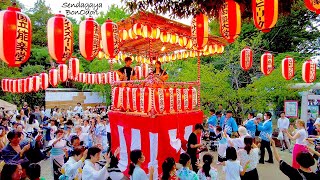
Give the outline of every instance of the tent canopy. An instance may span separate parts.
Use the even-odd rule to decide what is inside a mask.
[[[15,105],[0,99],[0,107],[3,107],[5,111],[6,110],[17,110],[17,106]]]
[[[147,25],[153,28],[158,28],[162,31],[165,31],[172,34],[177,34],[180,38],[181,36],[189,38],[190,40],[191,36],[191,26],[186,25],[163,17],[149,12],[139,12],[133,15],[128,18],[117,23],[120,30],[128,30],[133,27],[134,24],[139,23],[143,25]],[[145,38],[140,36],[136,39],[132,39],[128,38],[128,39],[121,42],[120,51],[127,53],[138,55],[144,55],[148,56],[152,53],[153,57],[167,54],[179,50],[183,50],[185,49],[178,44],[164,43],[159,39],[155,39]],[[225,46],[227,43],[227,41],[221,37],[209,35],[208,45],[216,45],[214,44]],[[165,50],[161,50],[163,46],[166,46]]]

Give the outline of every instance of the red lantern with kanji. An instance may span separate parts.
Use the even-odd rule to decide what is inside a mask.
[[[230,43],[233,43],[240,33],[241,29],[241,13],[239,4],[233,0],[226,0],[223,4],[220,10],[220,16],[219,14],[220,20],[220,32],[223,37]]]
[[[58,70],[56,69],[51,69],[49,72],[49,83],[54,87],[56,87],[58,84]]]
[[[33,87],[33,91],[35,92],[39,91],[41,82],[40,79],[40,77],[38,76],[33,76],[32,79],[33,83],[32,81]]]
[[[201,13],[199,13],[192,19],[191,28],[191,33],[193,44],[194,47],[199,50],[202,50],[205,45],[207,44],[208,40],[208,28],[209,30],[208,23],[208,17],[205,15]]]
[[[303,80],[307,83],[311,83],[315,81],[316,77],[316,63],[312,62],[312,60],[308,60],[303,63],[302,72],[302,76]]]
[[[46,90],[48,88],[49,84],[49,77],[47,73],[41,73],[40,75],[40,79],[41,81],[40,86],[42,90]]]
[[[79,47],[81,55],[87,60],[91,61],[92,60],[96,57],[99,52],[100,48],[100,35],[101,35],[100,31],[100,27],[98,23],[92,18],[90,17],[80,23],[79,32]]]
[[[110,20],[108,20],[102,25],[101,29],[102,39],[103,49],[104,51],[111,59],[115,57],[119,52],[119,36],[118,25]]]
[[[268,75],[273,71],[274,67],[274,58],[272,54],[267,52],[265,53],[261,56],[261,71],[264,75]]]
[[[287,80],[289,80],[293,78],[294,77],[295,65],[295,61],[294,59],[290,57],[286,57],[286,58],[282,60],[282,76]]]
[[[21,9],[14,7],[8,7],[8,9],[0,12],[0,40],[1,38],[0,45],[0,59],[7,63],[9,67],[17,67],[24,63],[29,59],[30,55],[31,44],[32,38],[32,31],[31,22],[28,16],[22,13],[21,14]]]
[[[252,0],[252,8],[254,23],[256,27],[257,28],[263,32],[268,32],[273,28],[276,23],[278,19],[278,0]]]
[[[58,77],[60,78],[58,78],[60,82],[65,82],[68,78],[68,66],[65,64],[60,64],[58,67]]]
[[[70,72],[69,78],[73,80],[78,76],[79,72],[79,68],[80,64],[79,63],[79,59],[75,58],[71,58],[69,61],[69,74]]]
[[[240,60],[240,65],[243,70],[247,71],[252,67],[253,59],[253,53],[251,49],[250,48],[246,48],[241,51]]]
[[[311,11],[317,13],[315,14],[320,14],[320,1],[316,0],[304,0],[306,7]]]
[[[32,77],[28,77],[27,79],[26,77],[26,92],[32,92],[33,88],[33,83],[32,85],[33,81]]]
[[[60,64],[64,64],[72,55],[73,51],[73,33],[72,24],[70,20],[66,18],[63,14],[56,14],[55,16],[49,19],[47,25],[48,47],[50,56]]]

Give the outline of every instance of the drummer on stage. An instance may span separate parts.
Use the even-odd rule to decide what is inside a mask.
[[[134,70],[131,66],[132,62],[132,59],[130,57],[126,57],[125,60],[125,66],[119,69],[117,72],[121,81],[125,81],[134,80],[136,79],[135,75],[135,71]]]
[[[153,74],[159,76],[161,80],[166,81],[167,81],[167,80],[169,77],[165,70],[164,71],[161,67],[161,62],[159,61],[157,61],[155,65],[155,71],[154,69]]]

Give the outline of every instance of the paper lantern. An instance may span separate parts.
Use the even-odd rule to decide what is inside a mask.
[[[202,50],[205,45],[207,44],[208,40],[208,17],[205,15],[201,13],[199,13],[192,19],[191,28],[191,33],[193,44],[197,50]]]
[[[32,88],[34,92],[35,92],[39,91],[41,82],[41,78],[38,76],[34,76],[32,77],[32,81],[33,87]]]
[[[159,39],[160,37],[161,32],[159,28],[152,28],[152,32],[151,37],[153,39]]]
[[[261,71],[264,75],[268,75],[273,71],[274,67],[274,58],[272,54],[267,52],[265,53],[261,56]]]
[[[91,61],[92,60],[96,57],[100,50],[100,35],[101,35],[100,31],[100,27],[98,23],[92,18],[90,17],[80,23],[79,30],[79,47],[81,55],[87,60]]]
[[[58,67],[58,80],[61,82],[65,82],[68,78],[68,69],[67,65],[63,64],[60,64]]]
[[[16,79],[13,79],[12,82],[13,83],[12,86],[12,93],[17,93],[18,91],[18,84]]]
[[[9,79],[8,86],[8,92],[12,93],[13,89],[13,80],[11,79]]]
[[[220,22],[220,32],[221,34],[229,43],[233,43],[235,39],[236,38],[237,38],[240,33],[241,29],[241,16],[240,7],[238,3],[233,0],[226,0],[223,4],[220,10],[219,18]]]
[[[127,30],[123,29],[124,30],[119,30],[119,38],[120,42],[121,42],[127,39],[128,38],[128,34]]]
[[[101,73],[101,83],[103,84],[107,84],[108,82],[108,80],[107,73]]]
[[[22,79],[21,80],[21,93],[26,93],[27,91],[26,83],[27,85],[27,83],[25,78],[24,78]]]
[[[245,48],[241,51],[240,60],[240,65],[243,70],[247,71],[252,67],[253,59],[253,53],[251,49],[249,48]]]
[[[96,73],[95,76],[95,83],[98,84],[102,84],[102,77],[101,73]]]
[[[77,79],[78,82],[86,83],[86,74],[84,73],[79,73]]]
[[[188,42],[188,38],[184,36],[180,36],[179,38],[179,42],[178,42],[181,47],[185,47],[186,46]]]
[[[102,39],[103,49],[106,55],[107,54],[111,59],[114,58],[119,52],[119,36],[118,25],[110,20],[108,20],[102,25],[101,29]]]
[[[141,66],[135,66],[134,71],[135,69],[135,74],[138,80],[142,79],[142,70]]]
[[[27,79],[26,77],[26,92],[32,92],[33,88],[33,81],[32,77],[28,77]]]
[[[163,31],[162,33],[161,31],[160,38],[161,42],[165,43],[169,42],[171,38],[171,34],[165,31]]]
[[[138,23],[134,24],[132,28],[134,33],[138,36],[141,36],[142,35],[142,31],[143,25],[141,23]]]
[[[278,17],[278,0],[252,0],[252,8],[254,23],[256,27],[257,28],[263,32],[269,32],[271,29],[276,24]]]
[[[295,73],[294,70],[295,72],[295,61],[294,59],[290,57],[286,57],[286,58],[282,60],[282,76],[287,80],[289,80],[293,78]]]
[[[150,26],[146,25],[144,27],[143,25],[142,32],[142,37],[147,38],[151,38],[152,32],[152,28]]]
[[[224,52],[224,46],[222,45],[215,45],[215,49],[216,53],[220,54]]]
[[[179,38],[178,34],[174,33],[172,34],[171,35],[170,42],[171,44],[175,44],[179,42]]]
[[[41,83],[40,86],[42,90],[46,90],[48,88],[49,84],[49,77],[47,73],[41,73],[40,76]]]
[[[108,78],[107,82],[110,84],[114,82],[115,81],[119,81],[120,79],[118,74],[116,73],[118,72],[112,71],[111,71],[107,73],[107,80]]]
[[[79,63],[79,59],[75,58],[71,58],[69,61],[69,78],[73,80],[78,76],[79,72],[79,68],[80,64]]]
[[[316,0],[304,0],[306,7],[311,11],[317,13],[315,14],[320,14],[320,1]]]
[[[54,87],[56,87],[58,84],[58,70],[56,69],[51,69],[49,72],[49,83]]]
[[[128,36],[132,39],[136,39],[139,37],[134,33],[132,28],[131,27],[128,31]]]
[[[195,56],[195,51],[190,51],[189,57],[194,58]]]
[[[0,40],[1,38],[0,47],[0,59],[4,61],[10,67],[17,67],[24,63],[29,59],[30,55],[31,44],[32,38],[32,31],[31,22],[28,16],[22,13],[21,14],[21,9],[14,7],[8,7],[7,10],[0,11]]]
[[[177,54],[177,59],[180,60],[182,59],[182,54],[183,53],[179,52]]]
[[[5,79],[7,78],[3,79],[2,78],[1,83],[2,91],[7,92],[8,90],[8,86],[7,86],[9,79]]]
[[[184,46],[188,49],[191,49],[193,47],[193,43],[192,39],[188,39],[188,42],[186,46]]]
[[[73,32],[72,25],[71,21],[61,14],[56,14],[56,15],[48,20],[47,27],[48,48],[50,56],[60,64],[64,64],[72,55],[73,51]]]
[[[312,62],[312,60],[308,60],[304,62],[302,68],[302,76],[303,80],[307,83],[311,83],[315,81],[316,77],[316,63]]]

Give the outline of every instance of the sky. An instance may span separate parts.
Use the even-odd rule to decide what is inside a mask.
[[[94,14],[96,9],[100,12],[103,11],[107,11],[108,7],[114,4],[119,5],[117,6],[121,7],[125,5],[119,0],[46,0],[46,4],[49,5],[52,10],[53,13],[59,13],[59,11],[64,14],[68,16],[72,17],[78,20],[80,20],[81,15],[71,15],[72,12],[78,11],[85,10],[84,8],[74,8],[66,7],[70,4],[77,4],[78,2],[83,3],[91,3],[95,4],[102,3],[102,8],[89,8],[89,12],[93,14],[92,16],[95,17]],[[19,0],[27,9],[32,8],[37,0]],[[189,25],[191,24],[191,17],[187,19],[173,19],[176,21],[180,22],[184,24]],[[169,18],[168,14],[162,16]],[[85,16],[89,18],[89,15]]]

